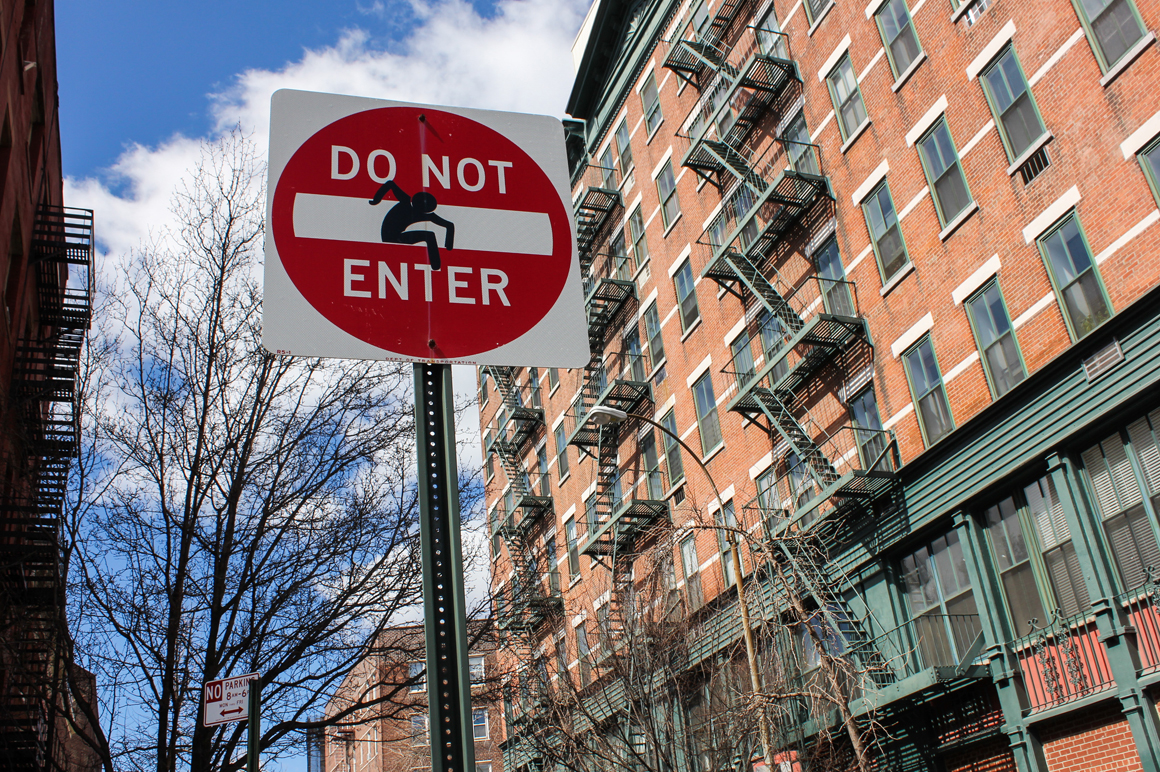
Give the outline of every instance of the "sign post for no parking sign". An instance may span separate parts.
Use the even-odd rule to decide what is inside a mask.
[[[576,368],[586,366],[590,357],[562,123],[550,117],[404,103],[282,89],[272,96],[262,342],[272,354],[414,361],[426,629],[428,698],[433,772],[473,772],[474,762],[450,369],[452,363]]]

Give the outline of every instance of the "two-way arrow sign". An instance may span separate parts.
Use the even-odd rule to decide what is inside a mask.
[[[258,678],[257,673],[206,682],[204,689],[203,725],[208,727],[231,722],[244,721],[248,719],[249,709],[249,693],[252,681]]]

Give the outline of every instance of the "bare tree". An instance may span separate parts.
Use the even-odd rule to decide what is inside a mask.
[[[93,740],[109,769],[237,769],[245,754],[244,724],[209,730],[201,726],[201,684],[209,679],[252,672],[261,674],[263,754],[275,758],[316,722],[325,700],[384,628],[410,618],[421,601],[410,367],[393,364],[294,359],[270,355],[260,346],[260,268],[264,168],[251,141],[236,132],[203,149],[201,159],[172,200],[177,226],[134,254],[110,282],[104,322],[90,350],[83,458],[75,465],[68,562],[76,659],[97,675],[103,734]],[[374,690],[350,709],[393,699],[392,690]],[[467,487],[464,510],[469,512],[475,489]]]

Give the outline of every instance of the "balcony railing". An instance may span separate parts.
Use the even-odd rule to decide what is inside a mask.
[[[970,666],[982,628],[977,614],[925,614],[902,624],[869,640],[852,645],[851,651],[874,685],[881,688],[932,669],[942,670],[937,680],[942,681],[956,674],[982,676],[978,671],[969,671]]]
[[[567,413],[572,422],[573,430],[568,443],[583,447],[596,446],[600,437],[600,427],[586,421],[592,407],[600,405],[615,408],[631,414],[637,412],[645,402],[651,399],[651,387],[647,380],[647,360],[643,354],[634,354],[621,351],[614,353],[600,367],[588,369],[584,387],[574,400]]]
[[[1095,622],[1086,612],[1067,618],[1059,618],[1058,613],[1042,628],[1012,642],[1011,646],[1018,659],[1029,700],[1028,712],[1033,713],[1110,689],[1114,686],[1110,665]]]
[[[619,171],[615,168],[589,164],[581,175],[573,201],[573,205],[577,228],[577,243],[581,266],[588,266],[594,255],[594,247],[603,240],[612,212],[623,203],[619,187]]]
[[[696,83],[696,77],[705,67],[714,68],[720,67],[724,61],[730,46],[725,40],[725,36],[732,25],[737,13],[744,4],[744,0],[722,0],[716,7],[699,34],[681,38],[673,42],[663,66],[672,70],[680,77],[688,81]]]
[[[668,514],[668,504],[663,498],[666,488],[666,479],[662,470],[624,470],[608,487],[606,500],[587,510],[582,517],[583,529],[587,536],[581,548],[582,553],[598,556],[614,554],[625,550],[643,530]]]

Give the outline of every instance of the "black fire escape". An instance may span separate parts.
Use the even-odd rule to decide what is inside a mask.
[[[0,665],[0,755],[7,770],[43,769],[54,756],[56,711],[60,702],[62,635],[65,597],[60,564],[60,528],[70,463],[79,448],[78,375],[82,345],[91,319],[93,291],[93,213],[89,210],[41,206],[37,213],[28,268],[35,275],[37,307],[24,338],[17,343],[8,406],[14,438],[7,449],[9,474],[0,497],[0,585],[4,616]]]

